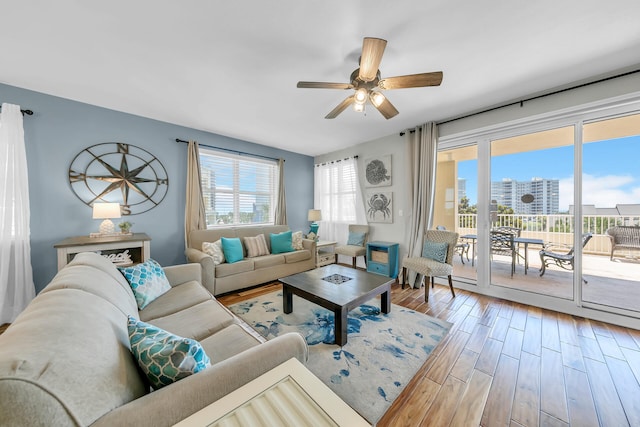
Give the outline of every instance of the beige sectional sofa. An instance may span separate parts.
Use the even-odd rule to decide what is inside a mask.
[[[192,231],[189,236],[189,246],[185,252],[188,262],[201,264],[202,271],[202,284],[214,295],[218,295],[264,283],[289,275],[309,270],[316,267],[316,243],[312,240],[303,239],[303,249],[283,254],[271,254],[253,258],[246,258],[246,248],[244,248],[245,259],[232,263],[222,263],[215,266],[213,257],[205,253],[202,248],[204,242],[215,242],[223,237],[230,238],[237,238],[252,237],[262,233],[271,253],[270,234],[278,234],[289,230],[289,226],[279,225],[251,226],[217,227],[212,229]]]
[[[172,288],[139,312],[130,286],[114,265],[95,253],[81,253],[59,273],[0,337],[0,425],[15,426],[166,426],[174,424],[292,357],[307,362],[307,344],[298,333],[290,333],[266,342],[224,307],[200,284],[201,270],[199,265],[188,264],[163,268]],[[211,360],[211,367],[155,391],[150,391],[145,377],[131,353],[127,329],[127,314],[178,335],[198,340]]]

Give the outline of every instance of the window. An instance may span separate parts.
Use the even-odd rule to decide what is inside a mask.
[[[201,179],[207,224],[211,228],[217,225],[262,224],[273,223],[276,200],[278,173],[278,166],[276,161],[249,157],[200,148]]]

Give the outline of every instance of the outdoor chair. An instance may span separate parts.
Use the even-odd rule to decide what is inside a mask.
[[[458,233],[444,230],[429,230],[425,233],[423,247],[422,256],[405,258],[402,263],[402,285],[403,289],[406,282],[407,270],[412,270],[417,273],[414,283],[414,287],[418,288],[424,276],[425,284],[425,302],[428,302],[429,292],[429,282],[434,288],[434,277],[447,276],[452,296],[455,297],[455,293],[452,282],[453,264],[452,262],[456,244],[458,240]],[[442,244],[446,244],[445,250],[440,251]]]
[[[547,267],[553,264],[566,270],[573,270],[574,266],[574,247],[570,247],[569,252],[555,252],[550,249],[557,247],[563,248],[567,248],[567,245],[551,244],[539,252],[540,253],[541,263],[540,276],[543,276]],[[584,248],[592,237],[592,233],[586,233],[582,235],[582,247]],[[583,280],[586,285],[587,281],[583,279]]]
[[[348,226],[349,236],[347,243],[348,244],[336,246],[334,250],[336,264],[338,261],[338,255],[344,255],[352,258],[352,267],[356,268],[357,257],[362,255],[366,266],[366,244],[368,239],[369,229],[369,225],[363,225],[351,224]],[[362,240],[358,239],[360,241],[355,242],[354,238],[364,235]],[[351,243],[358,243],[356,244],[349,244]]]
[[[499,229],[494,229],[490,230],[490,252],[493,259],[493,254],[507,256],[511,258],[511,277],[513,277],[515,270],[517,252],[515,246],[514,239],[518,235],[512,230],[506,230],[502,227]]]
[[[614,251],[619,249],[626,250],[640,250],[640,227],[636,226],[615,226],[606,230],[606,234],[609,238],[611,243],[611,247],[610,260],[614,259],[613,258]]]
[[[469,247],[470,247],[469,243],[465,242],[458,241],[455,246],[455,252],[459,254],[461,262],[464,266],[464,260],[463,256],[466,256],[468,262],[469,260],[470,262],[469,253]],[[437,225],[439,226],[436,226],[436,230],[446,230],[446,227],[441,225]]]

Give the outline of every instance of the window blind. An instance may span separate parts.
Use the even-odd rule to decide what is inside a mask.
[[[276,199],[278,172],[278,163],[272,160],[254,158],[211,150],[200,147],[201,178],[206,217],[208,226],[224,225],[255,224],[273,223]]]

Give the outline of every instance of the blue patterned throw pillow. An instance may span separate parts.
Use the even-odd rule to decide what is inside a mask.
[[[199,342],[195,340],[178,336],[157,327],[128,316],[128,332],[132,352],[140,367],[146,375],[152,386],[156,390],[202,370],[210,366],[210,360]]]
[[[428,258],[443,263],[446,261],[448,246],[447,242],[439,243],[426,240],[423,245],[422,257]]]
[[[146,262],[127,267],[117,267],[121,272],[129,283],[132,289],[139,309],[141,310],[154,300],[171,289],[171,286],[161,266],[153,259],[146,260]]]

